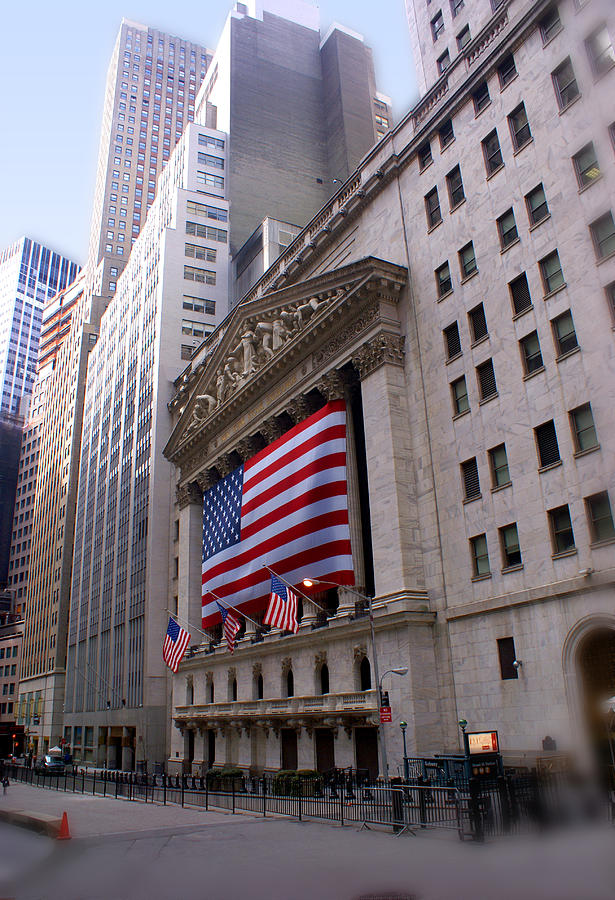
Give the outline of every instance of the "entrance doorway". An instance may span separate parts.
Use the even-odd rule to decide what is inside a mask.
[[[296,770],[298,762],[297,735],[296,731],[292,729],[281,729],[280,735],[281,749],[281,768],[285,770]]]
[[[356,764],[357,769],[367,770],[369,773],[370,780],[376,780],[378,773],[378,759],[377,728],[361,727],[354,729],[355,742]]]
[[[213,768],[215,761],[215,751],[216,739],[215,732],[210,729],[207,733],[208,736],[207,741],[207,752],[208,756],[207,761],[207,769]]]
[[[600,628],[588,635],[581,645],[578,659],[583,688],[585,715],[598,764],[610,788],[615,790],[615,714],[607,712],[604,702],[615,696],[615,630],[608,628]]]
[[[320,728],[315,730],[316,768],[318,772],[327,772],[335,767],[334,735],[332,729],[322,729]]]

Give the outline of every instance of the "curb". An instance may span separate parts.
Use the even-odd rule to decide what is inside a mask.
[[[0,821],[1,821],[31,830],[48,836],[52,838],[57,838],[61,827],[61,819],[47,814],[15,809],[0,809]]]

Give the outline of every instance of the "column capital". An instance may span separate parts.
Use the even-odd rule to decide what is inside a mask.
[[[316,385],[317,390],[330,402],[334,400],[343,399],[345,395],[344,391],[345,387],[345,381],[341,374],[335,370],[331,370],[322,377]]]
[[[221,477],[226,477],[236,466],[236,464],[231,453],[223,453],[216,459],[215,466]]]
[[[186,484],[178,484],[176,487],[176,496],[179,507],[182,509],[192,504],[201,505],[203,501],[203,496],[201,488],[197,482],[193,481]]]
[[[216,475],[211,472],[211,470],[207,470],[207,471],[199,473],[196,478],[196,480],[202,492],[204,493],[214,485],[218,479]]]
[[[257,446],[254,437],[250,436],[240,440],[237,444],[235,449],[242,461],[247,460],[257,452]]]
[[[260,427],[260,431],[267,441],[267,442],[271,443],[280,437],[281,437],[284,431],[283,427],[279,421],[274,415],[263,422]]]
[[[404,339],[402,335],[381,332],[361,346],[358,351],[352,359],[353,364],[358,371],[362,380],[378,368],[386,363],[403,367],[405,358]]]
[[[298,424],[307,418],[311,413],[311,405],[306,397],[302,396],[291,399],[288,405],[287,410],[294,424]]]

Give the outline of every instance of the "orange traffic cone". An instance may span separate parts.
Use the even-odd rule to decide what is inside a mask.
[[[64,810],[62,817],[60,828],[59,832],[57,836],[57,840],[66,840],[71,839],[71,835],[69,830],[67,814]]]

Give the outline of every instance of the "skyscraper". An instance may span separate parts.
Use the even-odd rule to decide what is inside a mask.
[[[111,295],[154,199],[157,179],[188,122],[194,120],[195,98],[211,57],[211,52],[197,44],[124,19],[119,30],[107,77],[88,259],[92,269],[105,260],[96,287],[100,294]]]

